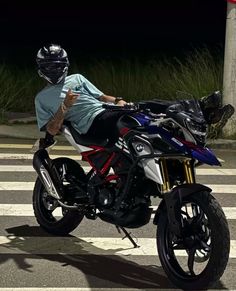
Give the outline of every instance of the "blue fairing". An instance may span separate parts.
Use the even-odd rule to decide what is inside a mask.
[[[192,157],[200,161],[201,162],[211,165],[213,165],[220,166],[221,164],[218,159],[217,159],[215,155],[209,148],[205,147],[195,147],[197,148],[192,148],[191,151]]]
[[[179,151],[187,154],[191,156],[200,162],[211,165],[215,165],[219,166],[221,165],[215,155],[209,148],[196,145],[190,142],[182,141],[178,139],[171,135],[170,134],[169,132],[164,129],[160,127],[155,126],[151,126],[149,125],[151,120],[147,115],[140,113],[133,115],[133,119],[134,118],[139,122],[141,126],[145,126],[147,129],[149,134],[159,133],[163,140],[164,140],[169,144]]]
[[[169,132],[164,129],[160,127],[152,126],[147,126],[148,133],[152,134],[157,133],[161,136],[163,140],[172,146],[179,151],[187,154],[191,156],[200,162],[211,165],[215,165],[219,166],[221,165],[220,163],[213,152],[209,148],[205,147],[199,146],[190,142],[180,140],[171,135]]]
[[[140,124],[142,126],[147,126],[150,122],[151,121],[150,117],[144,114],[140,113],[137,113],[134,115],[131,116],[136,119]]]

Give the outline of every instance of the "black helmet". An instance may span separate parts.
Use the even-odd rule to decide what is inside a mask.
[[[50,44],[46,46],[45,46],[40,49],[39,50],[37,54],[36,60],[38,67],[38,72],[41,78],[42,77],[46,79],[46,80],[52,84],[57,84],[61,82],[66,76],[68,72],[69,62],[66,51],[59,45],[55,44]]]

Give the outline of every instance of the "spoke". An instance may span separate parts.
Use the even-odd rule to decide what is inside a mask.
[[[207,226],[205,227],[209,226],[209,222],[207,218],[204,216],[203,215],[202,221],[203,225]]]
[[[65,179],[67,167],[66,168],[66,164],[63,164],[62,167],[62,179]]]
[[[196,248],[191,248],[188,252],[189,256],[188,257],[188,266],[190,273],[190,274],[195,276],[194,269],[193,271],[194,261],[194,257],[196,250]]]
[[[192,219],[192,223],[202,223],[204,218],[204,213],[197,205],[193,204],[191,205],[192,207],[192,211],[193,215]]]
[[[206,243],[205,242],[201,240],[200,243],[204,250],[204,251],[209,253],[211,250],[211,246]]]
[[[187,210],[185,211],[181,209],[181,214],[185,215],[187,218],[187,219],[191,219],[191,218],[188,213]]]
[[[193,204],[191,204],[193,216],[198,217],[196,216],[200,213],[199,212],[198,210],[199,210],[197,205]]]
[[[173,246],[173,250],[185,250],[186,249],[183,243],[178,243],[174,245]]]

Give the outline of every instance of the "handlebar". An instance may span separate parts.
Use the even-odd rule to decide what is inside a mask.
[[[126,113],[142,112],[148,115],[150,116],[148,117],[155,119],[155,118],[159,118],[165,116],[165,114],[161,113],[156,114],[156,113],[151,112],[151,111],[148,107],[148,105],[144,102],[130,102],[132,103],[128,103],[123,106],[116,105],[107,103],[103,104],[102,107],[109,110],[114,111],[120,111]]]
[[[132,111],[133,112],[138,110],[140,108],[136,105],[138,104],[132,103],[128,103],[123,106],[116,105],[108,103],[104,103],[102,106],[103,108],[108,109],[112,111],[124,111],[124,112],[128,111],[128,112]]]

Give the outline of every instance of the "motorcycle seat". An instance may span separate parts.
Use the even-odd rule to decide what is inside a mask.
[[[75,141],[78,144],[86,146],[96,145],[105,147],[108,143],[108,139],[100,138],[102,139],[95,138],[86,134],[79,134],[77,130],[75,130],[71,123],[71,122],[64,120],[63,125],[67,127]]]

